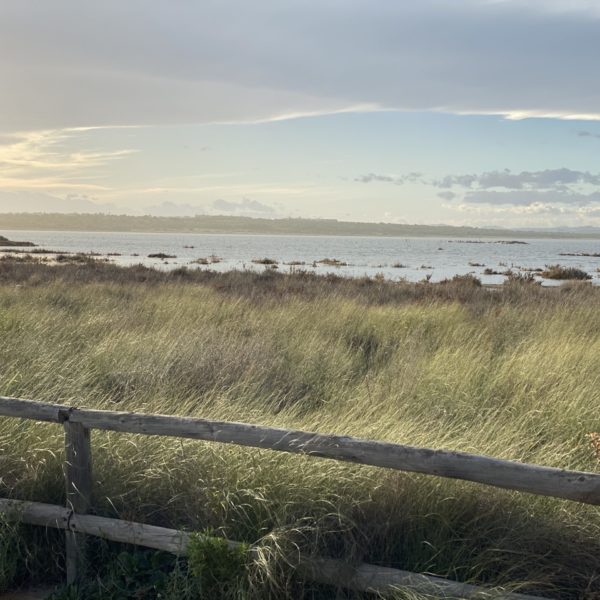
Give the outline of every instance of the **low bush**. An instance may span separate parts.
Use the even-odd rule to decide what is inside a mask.
[[[544,279],[565,280],[588,280],[592,278],[588,273],[580,269],[573,267],[564,267],[559,264],[547,266],[540,274]]]

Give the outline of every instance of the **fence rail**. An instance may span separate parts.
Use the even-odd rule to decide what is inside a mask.
[[[600,505],[600,474],[541,466],[468,453],[431,449],[364,439],[348,436],[330,435],[243,423],[173,416],[76,408],[13,398],[0,397],[0,415],[52,422],[78,424],[87,429],[96,429],[149,435],[168,436],[240,445],[317,457],[470,481],[518,491]]]
[[[250,424],[184,417],[88,409],[0,396],[0,416],[64,424],[66,450],[65,473],[67,489],[67,508],[39,503],[0,499],[0,513],[17,514],[22,522],[55,527],[66,530],[67,554],[67,580],[72,582],[78,577],[85,554],[85,534],[156,548],[176,553],[184,553],[189,539],[184,533],[148,525],[89,515],[92,486],[90,429],[194,439],[253,447],[463,480],[514,490],[586,503],[600,506],[600,474],[547,467],[467,453],[416,447],[350,437],[276,428]],[[480,597],[490,591],[479,587],[428,576],[363,564],[353,567],[351,577],[346,564],[330,559],[313,559],[299,563],[299,570],[313,580],[360,590],[385,592],[400,586],[427,593],[437,593],[439,597]],[[519,594],[503,594],[503,598],[533,598]]]
[[[490,590],[479,586],[411,572],[363,563],[351,566],[340,560],[324,558],[301,558],[295,568],[301,575],[315,582],[361,591],[383,594],[396,592],[400,588],[441,598],[469,598],[478,599],[491,598],[509,600],[546,600],[539,597],[512,592],[499,592],[491,595]],[[113,541],[139,545],[185,556],[191,535],[186,532],[118,519],[77,514],[68,508],[42,503],[16,500],[0,499],[0,512],[18,521],[34,525],[63,529],[68,533],[92,535]],[[226,540],[230,547],[240,546],[239,542]],[[256,548],[249,550],[256,554]]]

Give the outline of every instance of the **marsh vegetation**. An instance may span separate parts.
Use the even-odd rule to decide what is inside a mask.
[[[565,267],[557,264],[546,266],[546,269],[541,272],[541,276],[546,279],[567,280],[588,280],[592,279],[591,275],[581,269],[574,267]]]
[[[0,247],[4,246],[5,247],[32,247],[36,245],[32,242],[26,241],[17,241],[11,240],[4,236],[0,236]]]
[[[600,468],[590,434],[600,430],[600,290],[578,281],[550,290],[518,276],[491,290],[469,275],[437,284],[390,283],[379,279],[346,279],[331,275],[195,271],[180,269],[164,272],[144,267],[123,268],[93,260],[56,265],[7,259],[0,261],[0,389],[2,394],[92,407],[199,416],[366,437],[423,446],[461,450],[558,467],[595,471]],[[300,548],[305,553],[384,565],[492,586],[503,586],[562,599],[599,597],[600,512],[594,507],[454,481],[224,445],[94,431],[95,511],[99,514],[220,535],[259,546],[260,559],[248,566],[243,578],[215,591],[212,597],[281,598],[331,598],[335,591],[294,579],[291,567]],[[56,426],[4,418],[0,423],[0,495],[64,504],[62,434]],[[102,571],[105,589],[98,597],[198,598],[193,569],[184,562],[133,552],[135,559],[123,558],[117,545],[96,546],[95,576]],[[37,578],[59,581],[64,558],[60,535],[25,528],[0,530],[3,586]],[[131,572],[157,575],[143,595],[109,596],[109,585],[132,581]],[[6,563],[5,544],[15,549]]]

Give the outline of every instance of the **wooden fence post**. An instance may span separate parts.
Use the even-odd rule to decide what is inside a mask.
[[[64,424],[66,457],[65,470],[67,505],[74,513],[84,514],[88,512],[91,504],[92,483],[90,430],[79,423],[72,423],[67,420]],[[67,579],[68,584],[74,583],[83,573],[85,565],[85,555],[86,535],[66,530],[66,557]]]

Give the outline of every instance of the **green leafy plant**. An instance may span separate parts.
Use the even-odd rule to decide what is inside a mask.
[[[196,578],[203,597],[216,597],[223,596],[240,588],[244,584],[249,546],[245,544],[231,546],[225,539],[208,535],[194,534],[191,539],[188,548],[188,563],[191,574]]]

